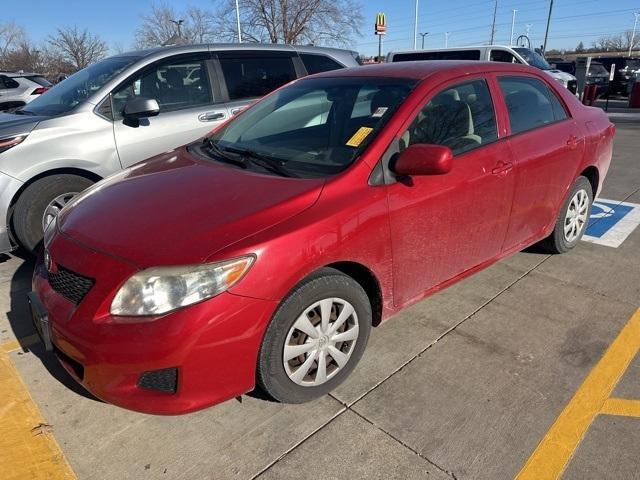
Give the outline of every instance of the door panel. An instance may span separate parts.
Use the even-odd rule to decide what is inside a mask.
[[[388,187],[394,278],[394,303],[398,306],[408,303],[430,289],[500,254],[509,222],[514,183],[510,150],[506,141],[498,139],[495,110],[485,78],[478,78],[447,87],[431,98],[399,140],[400,150],[406,145],[417,143],[445,145],[454,152],[453,169],[447,174],[402,178]]]
[[[114,135],[119,156],[123,167],[127,167],[145,159],[198,139],[206,134],[229,117],[226,105],[214,103],[212,84],[215,85],[216,79],[211,79],[210,56],[208,52],[196,54],[178,55],[146,68],[112,93],[114,117]],[[155,98],[161,108],[158,116],[141,119],[138,123],[123,121],[122,114],[125,103],[133,97]]]
[[[568,187],[572,182],[584,151],[584,141],[581,137],[578,127],[572,119],[513,136],[509,141],[514,161],[516,176],[515,192],[510,223],[505,243],[505,250],[537,240],[554,222]]]

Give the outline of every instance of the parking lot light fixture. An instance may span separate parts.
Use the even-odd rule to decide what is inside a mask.
[[[638,20],[640,17],[640,12],[636,12],[635,14],[634,12],[635,19],[631,37],[628,55],[631,57],[634,44],[636,31]]]
[[[425,43],[425,38],[429,33],[430,32],[427,32],[423,33],[419,33],[419,34],[422,38],[421,48],[424,49]]]

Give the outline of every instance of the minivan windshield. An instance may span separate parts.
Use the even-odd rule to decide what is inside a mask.
[[[528,64],[542,70],[551,70],[552,68],[543,56],[536,52],[530,49],[521,47],[514,48],[514,50],[523,57]]]
[[[213,159],[247,168],[260,168],[278,174],[299,177],[320,177],[334,174],[346,169],[378,133],[415,86],[416,80],[410,79],[363,77],[336,77],[300,80],[272,94],[217,131],[203,143],[206,154]]]
[[[22,112],[38,115],[53,116],[67,113],[105,85],[111,79],[141,57],[135,56],[116,56],[105,59],[79,71],[56,85],[21,109]]]

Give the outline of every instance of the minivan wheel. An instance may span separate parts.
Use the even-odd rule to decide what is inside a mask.
[[[45,177],[37,180],[28,186],[22,193],[16,203],[12,218],[13,229],[17,239],[23,248],[30,252],[34,251],[42,239],[45,226],[58,214],[62,207],[72,199],[77,193],[81,192],[93,184],[92,180],[76,175],[62,174]]]
[[[334,269],[325,268],[300,283],[280,305],[266,331],[259,353],[257,373],[257,381],[262,390],[275,400],[287,403],[300,403],[312,400],[328,393],[346,379],[360,359],[366,346],[371,328],[372,318],[371,304],[363,288],[353,279]]]
[[[570,250],[576,246],[584,234],[588,225],[593,201],[593,196],[592,187],[589,181],[584,176],[578,177],[563,206],[560,211],[554,230],[551,235],[541,242],[542,246],[551,253],[564,253]]]

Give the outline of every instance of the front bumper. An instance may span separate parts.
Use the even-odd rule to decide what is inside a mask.
[[[23,184],[23,182],[1,172],[0,173],[0,253],[5,253],[12,250],[15,246],[12,244],[9,232],[9,210],[11,202],[15,195]]]
[[[85,249],[58,232],[48,248],[54,262],[73,272],[95,278],[95,284],[78,306],[53,289],[44,266],[40,261],[34,273],[33,289],[48,312],[53,348],[65,369],[88,390],[102,400],[128,409],[155,414],[180,414],[200,409],[237,396],[254,388],[257,356],[262,336],[277,303],[224,293],[206,301],[173,312],[151,321],[138,318],[120,318],[111,316],[108,310],[115,291],[136,269],[132,266],[106,255]],[[177,387],[175,393],[146,388],[142,378],[147,372],[177,369]]]

